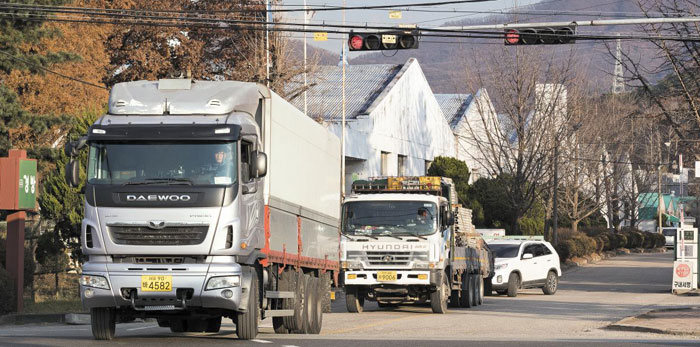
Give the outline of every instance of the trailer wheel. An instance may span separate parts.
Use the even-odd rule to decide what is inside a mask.
[[[507,295],[510,297],[516,297],[520,284],[520,278],[518,274],[513,272],[509,275],[508,284]]]
[[[360,297],[359,291],[358,291],[357,287],[350,286],[345,288],[346,294],[345,292],[346,307],[348,312],[355,313],[359,313],[363,312],[364,297]]]
[[[322,292],[321,291],[322,297],[322,305],[323,313],[332,313],[331,304],[331,293],[330,295],[332,284],[331,276],[330,272],[326,272],[319,278],[321,282]]]
[[[258,308],[259,299],[258,280],[257,271],[252,271],[252,277],[248,295],[249,295],[246,311],[237,313],[236,318],[236,333],[239,339],[246,340],[254,339],[257,335],[258,331],[258,319],[259,315]]]
[[[289,303],[288,309],[294,309],[294,316],[283,317],[284,324],[289,331],[293,332],[303,328],[303,315],[305,287],[304,274],[301,272],[293,272],[289,271],[284,273],[287,281],[289,290],[294,289],[295,295],[294,300],[284,300]]]
[[[472,274],[472,294],[473,306],[475,307],[479,305],[479,297],[480,293],[479,282],[478,280],[479,276],[474,274],[473,276]]]
[[[450,292],[449,284],[447,280],[447,277],[443,275],[442,283],[435,291],[430,294],[430,297],[432,312],[435,313],[443,314],[447,312],[447,304],[448,296]]]
[[[471,287],[472,287],[471,275],[465,272],[462,276],[462,290],[460,300],[460,307],[467,308],[472,307],[472,300],[470,299],[472,295],[472,291]]]
[[[290,331],[285,324],[286,317],[273,317],[272,320],[273,324],[273,328],[276,334],[286,334]],[[279,276],[278,283],[277,291],[288,291],[290,287],[289,285],[289,281],[286,275],[288,273],[284,272]],[[275,309],[292,309],[294,304],[293,303],[293,299],[277,299]]]
[[[316,283],[314,292],[311,300],[313,301],[313,310],[310,312],[311,316],[311,334],[319,334],[321,330],[322,326],[323,316],[323,299],[325,291],[324,292],[323,278],[312,278],[312,281]]]
[[[205,332],[211,333],[215,333],[220,331],[222,317],[214,317],[216,318],[211,318],[206,320],[206,325]]]
[[[172,319],[170,322],[170,328],[171,332],[176,333],[180,333],[188,331],[188,321],[185,319]]]
[[[116,318],[116,314],[114,308],[91,308],[91,326],[94,339],[99,340],[110,340],[115,336]]]

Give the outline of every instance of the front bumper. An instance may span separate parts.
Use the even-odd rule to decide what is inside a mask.
[[[345,270],[343,273],[343,281],[346,286],[367,286],[387,284],[396,285],[431,285],[431,278],[434,277],[429,270],[424,271],[406,270]],[[377,281],[377,271],[395,271],[397,276],[396,281]]]
[[[243,279],[243,272],[239,264],[195,264],[179,265],[175,268],[167,266],[155,266],[139,264],[97,264],[85,263],[82,273],[103,276],[108,280],[111,289],[101,289],[80,285],[81,298],[84,308],[89,309],[95,307],[110,307],[131,308],[135,310],[150,311],[167,311],[200,308],[212,308],[232,310],[238,310],[241,304],[243,291],[241,286],[211,290],[204,290],[206,283],[211,277],[220,276],[239,275]],[[163,275],[172,276],[172,290],[167,292],[150,292],[141,290],[141,279],[142,275]],[[135,294],[133,297],[123,292]]]
[[[508,285],[509,272],[505,271],[496,271],[491,279],[492,289],[495,290],[503,290],[507,289]]]

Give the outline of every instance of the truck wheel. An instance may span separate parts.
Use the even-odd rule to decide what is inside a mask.
[[[481,289],[479,285],[479,277],[481,276],[474,274],[476,275],[472,275],[473,285],[473,302],[474,306],[478,306],[479,304],[479,298]]]
[[[170,328],[171,332],[176,333],[180,333],[188,331],[188,321],[185,319],[172,319],[170,322]]]
[[[432,312],[435,313],[443,314],[447,312],[447,302],[448,296],[450,292],[449,284],[447,280],[446,276],[443,275],[442,283],[435,291],[430,294],[430,297]]]
[[[451,292],[449,302],[449,307],[454,308],[458,308],[461,306],[460,299],[461,294],[461,290],[454,290],[454,288]]]
[[[332,283],[330,272],[325,272],[320,278],[322,290],[321,295],[322,293],[322,305],[323,313],[332,313],[331,304],[331,281]]]
[[[314,310],[314,303],[315,299],[314,297],[314,293],[316,289],[316,284],[312,277],[308,275],[304,275],[305,289],[304,302],[302,316],[303,321],[302,328],[294,332],[300,334],[309,334],[311,330],[313,310]]]
[[[313,297],[313,310],[311,313],[312,318],[311,323],[311,334],[319,334],[321,330],[322,326],[323,316],[323,300],[325,292],[326,294],[323,283],[324,279],[322,278],[312,278],[313,281],[316,282],[315,291]]]
[[[491,277],[484,279],[484,296],[492,296],[493,292],[492,285],[492,281],[491,283],[492,278]]]
[[[259,314],[258,310],[259,296],[257,271],[252,271],[252,277],[248,295],[249,295],[246,311],[237,313],[236,318],[236,332],[239,339],[246,340],[254,339],[257,335],[258,331],[258,320]]]
[[[516,297],[520,284],[520,278],[518,274],[516,273],[512,273],[509,275],[508,284],[507,295],[510,297]]]
[[[289,331],[285,324],[286,317],[273,317],[272,320],[273,324],[273,328],[276,334],[287,334]],[[289,291],[290,289],[289,282],[285,272],[279,275],[277,291]],[[293,299],[276,299],[277,305],[273,308],[278,309],[293,309]]]
[[[205,332],[211,333],[215,333],[220,331],[222,317],[214,317],[216,318],[211,318],[206,320],[206,325]]]
[[[484,280],[482,276],[481,275],[477,275],[478,281],[478,287],[477,285],[478,290],[477,292],[478,296],[478,300],[477,304],[480,305],[484,304],[483,303],[484,293]]]
[[[472,295],[471,292],[472,292],[471,285],[472,287],[471,274],[465,273],[462,277],[462,291],[460,299],[460,307],[467,308],[472,307],[472,300],[470,299]]]
[[[358,291],[357,287],[345,287],[346,294],[345,295],[346,305],[348,312],[355,313],[359,313],[363,312],[364,297],[360,297],[359,291]]]
[[[99,340],[110,340],[115,336],[116,318],[116,314],[114,308],[91,308],[91,326],[94,339]]]
[[[287,281],[289,290],[294,290],[295,294],[294,300],[285,300],[289,305],[287,309],[294,309],[294,316],[283,317],[284,324],[289,331],[296,331],[303,328],[303,315],[304,301],[305,287],[304,274],[301,272],[284,271],[285,277]]]
[[[556,293],[558,286],[558,279],[557,275],[554,271],[550,271],[547,276],[546,280],[545,285],[542,289],[544,294],[548,295],[552,295]]]

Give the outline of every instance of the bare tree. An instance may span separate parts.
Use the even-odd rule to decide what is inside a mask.
[[[506,189],[513,214],[510,224],[513,232],[519,235],[519,221],[540,197],[540,191],[548,182],[555,145],[570,133],[570,114],[567,110],[567,86],[575,82],[574,59],[554,59],[543,50],[533,48],[511,47],[492,52],[487,58],[482,54],[479,59],[466,66],[481,66],[479,70],[467,72],[467,82],[474,88],[485,87],[496,104],[497,112],[477,99],[480,119],[468,123],[468,144],[473,148],[472,159],[480,164],[490,176],[508,177]]]

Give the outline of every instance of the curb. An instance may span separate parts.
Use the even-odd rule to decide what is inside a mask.
[[[616,331],[641,332],[646,333],[652,333],[668,335],[680,335],[697,336],[697,334],[693,332],[675,331],[671,331],[658,328],[638,326],[639,325],[627,324],[638,318],[650,318],[654,313],[680,311],[691,311],[700,309],[699,307],[693,307],[688,307],[670,308],[653,310],[634,316],[624,318],[605,327],[605,329]]]
[[[35,324],[58,324],[81,325],[90,325],[90,314],[72,313],[68,313],[66,314],[13,314],[2,316],[0,316],[0,325],[12,325]]]

